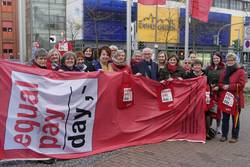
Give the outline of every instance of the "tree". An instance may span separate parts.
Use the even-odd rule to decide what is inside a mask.
[[[68,31],[70,32],[68,32],[70,35],[71,40],[73,44],[74,47],[75,45],[75,41],[79,33],[82,29],[82,24],[76,19],[70,19],[67,21],[68,27]]]
[[[171,10],[169,9],[167,14],[167,18],[165,19],[167,30],[166,28],[165,35],[165,42],[166,52],[168,49],[168,45],[169,41],[170,41],[174,38],[170,38],[170,32],[176,29],[176,25],[174,23],[174,18],[175,14],[171,12]]]

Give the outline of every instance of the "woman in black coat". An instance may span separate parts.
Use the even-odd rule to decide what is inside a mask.
[[[179,65],[179,60],[177,56],[178,55],[172,54],[174,55],[170,55],[167,60],[167,64],[166,64],[165,68],[160,69],[158,74],[159,76],[159,81],[167,80],[170,81],[174,79],[177,79],[182,80],[185,72],[184,73],[184,69]]]

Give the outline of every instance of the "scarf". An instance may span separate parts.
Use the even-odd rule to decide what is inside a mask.
[[[167,64],[167,68],[170,73],[174,73],[177,69],[178,66],[174,65]]]
[[[120,66],[125,66],[126,64],[126,58],[123,62],[119,62],[114,55],[112,58],[112,61],[115,65]]]
[[[198,77],[198,76],[202,76],[204,74],[203,71],[198,72],[198,73],[194,71],[193,70],[193,74]]]
[[[38,64],[33,60],[33,67],[37,67],[43,69],[47,69],[47,67],[45,66],[41,66]]]
[[[93,57],[84,57],[84,60],[86,60],[90,62],[93,60]]]
[[[237,64],[232,65],[234,66],[227,66],[225,71],[225,75],[223,80],[223,84],[229,84],[230,78],[230,77],[237,69]]]
[[[102,64],[100,61],[101,67],[101,69],[104,71],[109,72],[113,72],[113,67],[112,69],[111,63],[106,64],[108,65]]]
[[[185,72],[190,72],[191,71],[191,67],[187,65],[184,65],[183,67]]]

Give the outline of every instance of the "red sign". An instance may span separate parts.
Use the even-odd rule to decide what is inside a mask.
[[[166,0],[138,0],[138,3],[145,5],[165,5],[166,4]]]
[[[204,112],[206,85],[206,77],[203,77],[181,81],[177,80],[171,81],[171,107],[164,110],[160,109],[158,100],[160,83],[143,77],[137,77],[124,73],[118,73],[94,72],[90,73],[68,72],[55,72],[27,66],[5,61],[0,61],[0,95],[1,99],[0,104],[0,111],[1,115],[0,120],[1,125],[0,132],[0,159],[17,159],[42,158],[51,157],[63,159],[77,158],[125,147],[144,144],[155,143],[166,140],[182,140],[200,142],[205,142],[205,116]],[[134,102],[130,105],[125,105],[121,108],[118,108],[119,100],[127,102]],[[163,97],[162,103],[169,102],[169,90]],[[127,89],[123,89],[122,98],[118,98],[121,85]],[[123,85],[125,76],[129,84]]]

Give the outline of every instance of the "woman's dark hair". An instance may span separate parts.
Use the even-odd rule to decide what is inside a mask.
[[[220,58],[220,61],[218,65],[219,68],[224,68],[225,67],[225,63],[224,65],[223,60],[221,54],[218,52],[214,52],[211,56],[210,64],[209,69],[213,70],[215,67],[215,65],[213,61],[213,56],[216,56]]]
[[[87,48],[83,48],[85,49],[82,51],[84,55],[85,53],[87,50],[87,49],[91,49],[92,53],[92,57],[93,55],[93,48],[89,47],[85,47]]]
[[[170,54],[172,55],[168,56],[167,60],[169,63],[169,59],[174,58],[177,60],[177,65],[179,65],[179,59],[177,55],[175,54]]]
[[[100,58],[101,53],[104,49],[106,51],[109,57],[111,57],[111,51],[109,47],[108,46],[104,46],[100,48],[98,52],[98,58]]]

